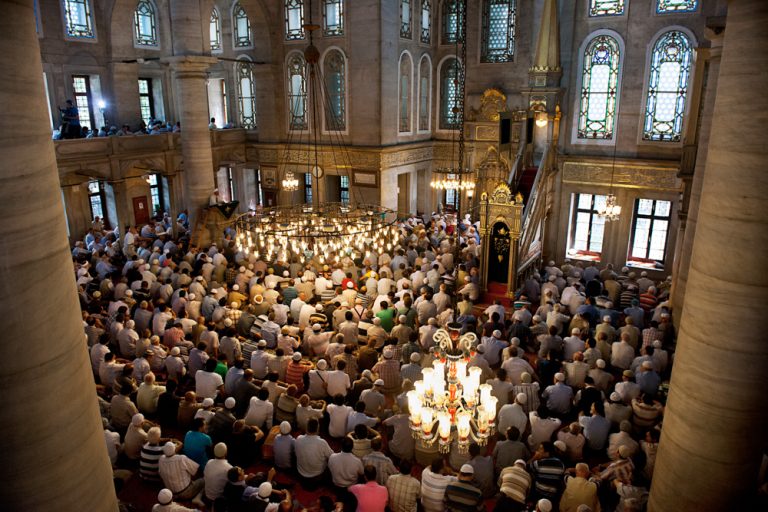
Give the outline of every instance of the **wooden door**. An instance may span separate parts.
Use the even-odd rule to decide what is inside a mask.
[[[150,221],[150,212],[148,200],[147,196],[142,196],[138,197],[133,197],[133,206],[135,225],[140,226],[146,224]]]

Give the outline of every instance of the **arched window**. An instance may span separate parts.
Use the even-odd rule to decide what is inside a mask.
[[[289,128],[292,130],[307,130],[308,124],[306,105],[307,96],[305,75],[306,65],[305,60],[302,54],[298,52],[294,52],[290,56],[287,62],[288,74],[289,112]]]
[[[136,44],[140,46],[157,46],[158,42],[156,24],[156,11],[152,3],[148,0],[140,0],[137,5],[134,14],[135,40]]]
[[[421,9],[421,17],[420,38],[421,42],[427,44],[431,43],[431,0],[422,0]]]
[[[412,60],[409,53],[405,52],[401,55],[399,67],[399,133],[406,133],[411,132],[411,84],[413,68]]]
[[[686,12],[695,12],[698,6],[698,0],[656,0],[656,11],[660,14]]]
[[[256,102],[254,82],[252,68],[250,61],[246,60],[242,60],[236,64],[236,72],[238,92],[239,118],[241,126],[248,129],[256,129]]]
[[[452,130],[460,128],[461,119],[460,112],[454,110],[454,108],[459,106],[460,99],[460,88],[459,83],[460,77],[461,65],[456,58],[449,58],[441,65],[440,78],[440,97],[439,128],[442,130]]]
[[[412,35],[412,0],[400,0],[400,18],[401,24],[400,33],[400,37],[406,38],[410,39]]]
[[[86,38],[91,39],[95,38],[95,33],[92,15],[90,0],[63,0],[63,5],[65,17],[66,35],[69,38]]]
[[[344,34],[344,19],[343,0],[324,0],[323,12],[324,32],[323,32],[325,36],[339,36]]]
[[[509,62],[513,60],[514,53],[515,35],[516,0],[485,0],[483,10],[482,45],[481,62]]]
[[[286,40],[299,40],[304,39],[305,35],[304,30],[304,17],[303,0],[285,0],[285,7],[286,29]]]
[[[246,12],[239,2],[234,4],[233,13],[233,26],[234,44],[235,48],[247,48],[252,46],[252,34],[250,22]]]
[[[325,129],[328,131],[342,131],[346,130],[346,63],[344,55],[338,50],[334,50],[329,51],[325,56],[323,63],[323,72],[328,99],[325,111]]]
[[[421,60],[419,68],[419,98],[418,131],[429,131],[430,127],[430,102],[431,80],[431,64],[428,56],[424,55]]]
[[[210,45],[211,51],[219,51],[222,49],[221,38],[221,21],[219,13],[216,7],[214,7],[211,12],[209,29],[210,31]]]
[[[692,56],[691,43],[687,35],[680,31],[672,30],[661,35],[655,43],[651,57],[643,134],[643,140],[677,142],[681,140],[683,119],[685,108]]]
[[[464,12],[463,11],[462,2],[458,0],[443,0],[442,9],[442,44],[452,44],[458,40],[463,40],[463,25],[462,20]]]
[[[614,134],[619,75],[620,71],[620,49],[617,40],[609,35],[599,35],[588,43],[584,51],[583,60],[581,89],[577,137],[581,139],[612,139]]]
[[[625,0],[590,0],[589,5],[589,16],[594,17],[620,15],[624,14],[625,4]]]

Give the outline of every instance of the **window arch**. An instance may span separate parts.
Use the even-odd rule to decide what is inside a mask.
[[[427,133],[430,129],[431,91],[431,61],[426,53],[421,59],[419,66],[418,99],[418,131]]]
[[[334,48],[327,51],[323,59],[323,76],[327,93],[327,99],[325,111],[325,120],[324,122],[326,131],[345,131],[347,127],[346,118],[346,59],[343,53],[339,50]]]
[[[249,18],[245,10],[239,2],[235,2],[233,9],[233,28],[234,44],[235,48],[247,48],[252,47],[252,31]]]
[[[255,129],[257,125],[256,122],[256,102],[254,80],[252,66],[250,60],[246,58],[236,63],[236,74],[238,94],[239,117],[240,125],[245,128],[250,129]]]
[[[671,30],[658,37],[653,47],[650,61],[644,122],[642,139],[651,141],[680,142],[682,135],[682,128],[692,62],[692,47],[690,37],[680,30]]]
[[[401,133],[407,133],[411,132],[411,114],[412,96],[411,92],[412,86],[413,62],[409,53],[405,51],[400,55],[398,89],[399,87],[398,131]]]
[[[294,52],[289,55],[287,62],[288,82],[289,130],[304,130],[308,129],[308,119],[306,107],[307,101],[306,78],[306,63],[303,55],[299,52]]]
[[[305,35],[304,30],[304,4],[303,0],[285,0],[285,7],[286,29],[286,40],[299,40],[304,39]]]
[[[153,4],[148,0],[140,0],[134,12],[134,33],[136,45],[141,46],[158,46],[156,10]]]
[[[624,14],[626,0],[589,0],[589,17],[609,16],[622,15]]]
[[[209,28],[210,38],[210,45],[211,51],[218,51],[222,50],[221,35],[221,20],[219,12],[217,8],[213,7],[210,17],[210,24]]]
[[[458,106],[461,99],[460,94],[461,94],[459,82],[460,81],[461,63],[454,57],[448,57],[441,63],[440,70],[440,96],[439,119],[439,129],[444,130],[454,130],[460,127],[461,119],[460,112],[454,111],[454,107]]]
[[[95,31],[90,0],[63,0],[64,15],[66,35],[69,38],[76,38],[95,39]]]
[[[431,12],[431,0],[422,0],[421,6],[420,27],[420,41],[427,44],[431,43],[431,29],[432,25]]]
[[[696,11],[698,4],[698,0],[656,0],[656,12],[660,14],[673,13],[683,13]]]
[[[614,35],[605,33],[594,36],[587,44],[583,51],[577,135],[578,139],[595,139],[612,140],[614,136],[618,97],[621,59],[621,48],[618,40]]]
[[[442,44],[452,44],[459,40],[463,40],[463,10],[461,0],[443,0],[442,9]]]
[[[516,0],[485,0],[483,8],[482,41],[481,62],[493,63],[498,62],[509,62],[513,60],[515,41]]]

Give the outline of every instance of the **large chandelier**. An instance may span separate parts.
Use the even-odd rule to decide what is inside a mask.
[[[457,173],[450,172],[450,170],[439,171],[433,174],[433,178],[430,183],[431,187],[440,190],[449,190],[472,191],[475,189],[475,183],[470,176],[461,176]],[[465,173],[469,173],[468,168]]]
[[[303,264],[311,259],[323,264],[339,263],[346,258],[352,259],[374,257],[384,251],[392,251],[398,240],[399,231],[395,224],[397,216],[393,210],[361,201],[355,188],[351,188],[350,203],[327,203],[315,194],[307,204],[292,204],[249,211],[236,219],[236,244],[246,255],[269,261],[299,261]],[[291,119],[305,118],[305,122],[290,131],[283,164],[278,166],[284,172],[280,183],[284,192],[297,192],[303,181],[296,177],[290,166],[305,165],[314,178],[319,179],[324,175],[323,165],[335,165],[337,175],[350,177],[348,173],[352,166],[340,129],[334,129],[328,145],[321,149],[319,112],[325,112],[326,116],[335,116],[335,110],[328,105],[330,98],[319,64],[320,53],[313,43],[313,33],[321,27],[312,23],[311,18],[304,28],[309,34],[309,44],[304,52],[305,63],[304,76],[308,77],[306,92],[308,106],[302,101],[292,101]],[[319,155],[324,152],[331,154],[322,162]],[[331,126],[341,126],[337,119],[332,119]]]
[[[317,207],[310,205],[290,205],[259,211],[253,211],[240,216],[236,221],[236,242],[240,250],[258,259],[290,261],[297,257],[302,264],[315,257],[321,264],[338,263],[345,257],[363,259],[393,248],[399,235],[394,212],[380,206],[360,204],[353,208],[341,203],[325,203]]]
[[[472,441],[484,446],[495,429],[497,400],[491,393],[491,385],[480,384],[481,368],[477,367],[467,368],[470,355],[475,349],[478,339],[474,333],[461,334],[461,324],[450,324],[447,329],[438,329],[433,336],[437,347],[432,367],[422,369],[423,380],[414,382],[415,389],[407,393],[412,436],[426,446],[431,446],[438,441],[440,453],[449,453],[453,440],[457,442],[460,453],[466,453]]]

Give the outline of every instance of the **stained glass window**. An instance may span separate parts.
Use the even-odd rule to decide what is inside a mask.
[[[625,8],[625,0],[590,0],[589,7],[589,16],[596,17],[601,16],[623,15]]]
[[[570,229],[569,233],[568,256],[575,256],[586,253],[601,254],[605,225],[605,218],[598,215],[598,211],[605,206],[606,196],[589,194],[572,194]]]
[[[344,55],[338,50],[332,50],[324,57],[323,68],[323,72],[328,98],[325,114],[325,129],[328,131],[344,131],[346,128],[346,65]]]
[[[234,27],[233,25],[234,43],[235,48],[246,48],[252,46],[252,34],[250,22],[247,13],[238,1],[234,6],[233,13]]]
[[[72,38],[94,38],[95,34],[91,10],[90,0],[64,0],[64,4],[66,27],[66,36]]]
[[[405,53],[401,56],[399,71],[399,132],[411,132],[411,85],[412,61],[409,55]]]
[[[419,68],[419,104],[418,127],[418,131],[428,131],[430,118],[430,87],[431,71],[429,59],[426,56],[422,58]]]
[[[339,184],[340,198],[340,202],[343,204],[349,204],[350,199],[349,180],[349,176],[340,176]]]
[[[407,38],[411,39],[412,35],[412,0],[400,0],[400,37]]]
[[[136,44],[142,46],[157,46],[158,42],[157,37],[155,8],[151,2],[147,0],[142,0],[138,2],[134,15],[134,20]]]
[[[210,43],[211,51],[218,51],[222,49],[221,40],[221,21],[220,16],[218,10],[214,7],[211,12],[209,29],[210,33]]]
[[[663,200],[637,199],[635,206],[635,216],[633,224],[630,254],[629,259],[652,260],[663,264],[665,258],[666,244],[671,214],[671,202]]]
[[[460,65],[458,59],[452,58],[443,63],[440,75],[441,92],[440,101],[440,129],[445,130],[459,129],[461,118],[459,109],[460,95]]]
[[[691,12],[696,11],[698,4],[698,0],[657,0],[656,12],[661,14],[670,13]]]
[[[516,0],[485,0],[483,12],[482,43],[482,49],[481,62],[508,62],[513,61],[515,28]]]
[[[236,70],[238,89],[239,113],[241,126],[248,129],[256,129],[256,102],[254,82],[252,68],[249,61],[242,61],[236,64]]]
[[[421,20],[420,39],[422,43],[431,43],[431,0],[422,0],[421,9]]]
[[[462,20],[464,12],[461,0],[444,0],[442,7],[442,44],[452,44],[459,40],[463,40],[463,24]]]
[[[304,23],[303,0],[286,0],[285,5],[286,29],[286,40],[299,40],[304,39],[305,35],[303,27]]]
[[[618,42],[613,37],[606,35],[599,35],[588,44],[584,52],[578,128],[578,138],[585,139],[612,139],[614,133],[618,87],[620,52]]]
[[[288,61],[289,99],[290,110],[289,114],[290,130],[305,130],[308,126],[306,107],[307,97],[305,75],[305,59],[301,53],[293,53]]]
[[[75,106],[77,107],[80,125],[82,127],[88,127],[90,130],[95,128],[93,123],[94,117],[92,107],[91,89],[90,82],[90,77],[86,75],[76,75],[72,77],[73,79],[73,90],[75,101]]]
[[[106,214],[104,189],[99,181],[90,181],[88,184],[89,201],[92,219],[93,221],[97,217],[101,218],[106,224],[107,220],[105,214]]]
[[[683,32],[674,30],[661,35],[655,44],[651,58],[643,137],[644,140],[677,142],[681,140],[683,122],[692,57],[691,42]]]
[[[312,179],[312,174],[308,172],[304,174],[304,198],[306,204],[312,204],[313,200]]]
[[[336,36],[343,35],[344,31],[344,23],[343,0],[324,0],[323,16],[324,24],[324,36]]]
[[[149,181],[152,204],[152,210],[154,214],[159,214],[165,210],[164,203],[164,197],[162,187],[163,185],[162,176],[158,174],[153,173],[149,175]]]

